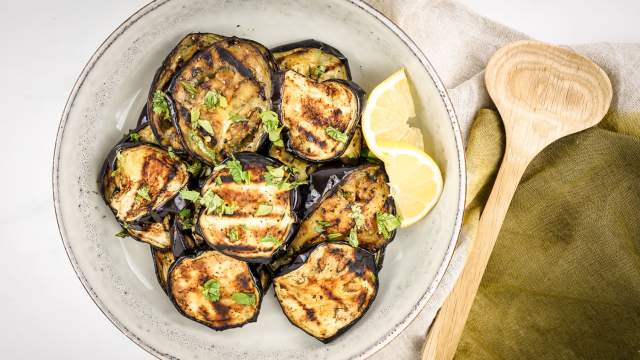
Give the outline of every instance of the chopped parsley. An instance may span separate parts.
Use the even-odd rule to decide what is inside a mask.
[[[196,203],[198,202],[200,198],[200,194],[198,191],[190,190],[189,189],[185,187],[184,189],[180,190],[179,195],[185,200],[192,201],[190,202]]]
[[[246,184],[250,183],[250,179],[248,171],[244,171],[241,162],[235,159],[234,159],[226,162],[226,166],[229,170],[230,173],[233,178],[234,182],[239,183],[243,182]]]
[[[391,214],[382,212],[376,212],[376,219],[378,231],[378,234],[381,234],[385,239],[389,239],[393,231],[400,227],[401,223],[400,218]]]
[[[159,90],[155,90],[152,100],[152,111],[159,115],[163,115],[163,119],[170,119],[170,114],[168,104],[166,100],[165,94]]]
[[[129,134],[129,136],[130,140],[134,142],[138,142],[140,139],[140,134],[136,132],[133,132]]]
[[[274,236],[270,234],[269,234],[265,236],[259,241],[262,243],[267,243],[265,242],[272,243],[277,246],[280,244],[280,241]]]
[[[248,121],[248,119],[241,115],[237,113],[229,111],[229,118],[233,123],[246,122]]]
[[[240,239],[239,238],[238,232],[236,228],[232,228],[227,234],[227,238],[232,242],[236,242]]]
[[[192,84],[188,82],[184,81],[181,81],[181,83],[184,88],[189,94],[194,99],[197,94],[197,90],[196,87]]]
[[[115,234],[116,237],[125,238],[129,236],[129,234],[127,230],[126,229],[122,229],[121,231]]]
[[[203,294],[207,300],[211,302],[215,302],[219,300],[220,298],[220,284],[217,280],[213,279],[209,279],[204,283],[203,288]]]
[[[150,198],[149,190],[147,186],[142,186],[137,190],[135,199],[137,200],[135,201],[140,201],[143,199],[148,200],[146,201],[151,201],[151,196]]]
[[[191,125],[192,129],[196,130],[200,122],[199,120],[200,118],[200,113],[199,108],[195,107],[190,110],[190,117]]]
[[[331,233],[327,235],[327,238],[330,240],[335,240],[340,238],[344,235],[341,233]]]
[[[271,214],[271,213],[273,210],[273,205],[268,203],[262,203],[260,204],[259,204],[257,209],[254,215],[257,216],[263,216]]]
[[[314,231],[318,233],[323,233],[325,232],[325,228],[332,225],[332,223],[326,221],[322,221],[318,220],[320,221],[316,221],[316,225],[314,227]]]
[[[210,90],[205,94],[204,101],[204,105],[208,108],[206,109],[212,110],[218,107],[225,108],[229,105],[228,104],[226,97],[216,90]]]
[[[195,160],[192,164],[188,164],[187,167],[187,171],[192,174],[197,176],[198,175],[199,175],[202,169],[202,165],[199,160]]]
[[[191,131],[190,134],[191,140],[193,140],[201,151],[211,158],[211,159],[215,161],[216,157],[216,153],[212,150],[206,146],[203,139],[197,134],[193,131]]]
[[[292,189],[307,182],[303,181],[288,182],[287,179],[289,175],[286,170],[287,168],[284,166],[277,167],[267,166],[267,172],[264,176],[266,184],[269,185],[274,186],[281,190],[287,191]]]
[[[359,229],[366,228],[365,223],[365,219],[360,205],[354,204],[351,207],[351,213],[350,215],[354,221],[356,229]]]
[[[282,147],[284,146],[283,140],[281,138],[281,132],[283,128],[282,126],[278,126],[280,125],[278,117],[276,113],[272,111],[263,111],[260,115],[262,122],[263,127],[268,134],[270,140],[275,146]]]
[[[255,305],[256,303],[256,298],[255,294],[251,294],[243,293],[237,292],[239,293],[233,293],[232,295],[232,299],[237,303],[243,305]]]
[[[348,243],[353,247],[358,247],[359,243],[358,241],[357,232],[356,228],[352,228],[349,233],[348,238]]]
[[[170,145],[167,150],[169,157],[173,160],[177,159],[177,157],[172,147]]]
[[[184,208],[178,213],[178,217],[179,217],[181,221],[180,225],[183,230],[187,230],[192,228],[194,224],[192,217],[191,218],[192,213],[190,209],[188,208]]]
[[[224,207],[224,200],[219,196],[211,190],[207,190],[200,200],[200,204],[206,207],[208,213],[210,213],[217,210],[219,213],[224,212],[223,205]]]
[[[342,143],[346,143],[348,139],[348,137],[346,134],[331,126],[330,126],[325,129],[326,134],[335,140],[340,142]]]
[[[191,217],[191,210],[188,208],[183,208],[178,214],[179,217],[184,220]]]
[[[318,65],[318,66],[312,69],[310,69],[309,74],[314,78],[317,80],[318,79],[326,72],[326,67],[323,65]]]
[[[377,164],[381,163],[380,159],[378,158],[366,147],[366,146],[362,148],[360,158],[369,163]]]
[[[239,208],[240,207],[236,204],[235,203],[231,205],[225,203],[222,208],[222,212],[226,215],[233,215]]]
[[[222,180],[220,176],[217,176],[215,179],[215,184],[219,186],[221,186],[223,184]]]
[[[199,120],[198,123],[199,126],[202,127],[205,131],[211,135],[215,135],[214,131],[210,122],[206,120]]]

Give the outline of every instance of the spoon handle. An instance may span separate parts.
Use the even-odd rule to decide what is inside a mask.
[[[531,157],[527,154],[518,153],[518,147],[510,149],[507,143],[507,149],[494,185],[479,222],[476,239],[472,245],[468,258],[463,270],[452,291],[442,306],[430,328],[422,355],[422,360],[444,360],[453,359],[475,297],[505,216],[516,189]]]

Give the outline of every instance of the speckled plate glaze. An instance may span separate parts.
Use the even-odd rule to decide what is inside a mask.
[[[465,189],[463,148],[456,118],[444,87],[424,55],[398,27],[363,2],[352,0],[317,1],[313,0],[169,0],[150,3],[133,15],[114,31],[95,53],[80,75],[70,95],[60,122],[53,163],[53,185],[55,208],[62,240],[75,271],[91,297],[112,323],[135,343],[159,358],[208,359],[333,359],[364,358],[376,352],[402,331],[415,317],[432,295],[448,264],[460,229]],[[168,52],[184,34],[194,30],[252,38],[270,47],[309,38],[315,38],[339,48],[349,59],[354,80],[367,91],[402,65],[406,68],[413,84],[418,113],[428,150],[442,167],[446,182],[441,200],[424,220],[407,229],[402,229],[387,251],[378,297],[364,318],[348,332],[330,344],[324,345],[291,325],[281,311],[271,290],[266,296],[258,321],[239,328],[221,332],[214,331],[179,315],[157,284],[148,246],[130,239],[115,238],[119,228],[97,191],[96,176],[108,151],[127,129],[132,128],[143,104],[154,72]]]

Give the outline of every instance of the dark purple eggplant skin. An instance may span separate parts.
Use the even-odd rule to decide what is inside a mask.
[[[378,267],[375,260],[375,255],[364,249],[360,248],[356,248],[356,259],[362,263],[362,267],[372,269],[375,274],[375,284],[376,292],[367,307],[363,311],[360,317],[356,319],[341,329],[334,335],[331,337],[324,339],[317,338],[309,333],[305,332],[323,343],[327,344],[331,342],[347,331],[361,319],[365,316],[370,307],[374,302],[377,296],[379,289],[379,284]],[[317,248],[328,243],[320,243],[295,257],[292,263],[280,269],[277,273],[273,275],[273,280],[280,276],[285,275],[297,269],[306,263],[311,253]],[[292,325],[298,328],[298,326],[285,315]],[[348,243],[340,241],[335,244],[341,244],[350,246]],[[278,300],[278,302],[282,311],[285,312]]]
[[[212,249],[207,249],[195,252],[191,254],[186,254],[177,259],[172,265],[169,272],[167,283],[167,293],[172,303],[178,312],[183,316],[216,331],[222,331],[233,328],[238,328],[250,323],[256,322],[260,313],[262,301],[265,293],[262,288],[259,276],[255,268],[249,264],[250,274],[260,294],[259,301],[257,304],[257,310],[255,316],[246,322],[240,325],[223,327],[224,328],[218,328],[212,327],[205,323],[187,315],[179,306],[172,295],[172,282],[169,280],[174,269],[183,261],[188,258],[196,258],[206,251],[217,251]]]
[[[299,41],[278,46],[271,49],[272,53],[284,52],[300,48],[305,48],[318,49],[323,51],[334,56],[343,62],[345,66],[347,73],[348,80],[352,79],[349,63],[347,58],[344,54],[334,47],[326,43],[313,39],[307,39]]]
[[[273,107],[278,116],[280,126],[284,127],[281,134],[286,150],[301,159],[313,163],[328,163],[336,161],[344,154],[348,148],[346,145],[343,151],[331,158],[319,161],[317,160],[309,159],[291,146],[287,127],[284,125],[282,109],[282,86],[284,79],[284,72],[276,74],[273,78],[274,87],[273,98]],[[348,139],[347,143],[351,142],[355,133],[360,126],[360,121],[365,100],[366,93],[359,85],[352,81],[339,79],[331,79],[321,83],[333,82],[343,84],[352,90],[356,98],[358,117],[357,115],[356,125],[352,127],[348,133],[347,132]]]
[[[303,198],[300,186],[290,190],[290,205],[295,221],[290,230],[283,240],[281,245],[269,258],[257,258],[250,260],[240,257],[238,257],[233,254],[225,252],[225,248],[219,248],[207,241],[201,228],[198,221],[196,222],[195,229],[196,233],[208,244],[210,248],[214,249],[228,256],[247,262],[254,264],[261,264],[265,265],[269,264],[275,259],[283,255],[287,246],[297,234],[302,213],[303,213]],[[233,158],[237,159],[244,166],[249,163],[256,162],[275,167],[279,167],[284,165],[279,160],[263,155],[257,153],[247,152],[234,153]],[[205,183],[211,181],[215,173],[212,174]],[[204,211],[205,209],[200,210]]]

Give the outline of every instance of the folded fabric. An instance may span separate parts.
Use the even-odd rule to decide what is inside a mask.
[[[526,358],[559,359],[617,359],[640,358],[640,69],[640,44],[595,44],[571,47],[604,68],[611,78],[614,88],[614,100],[610,112],[599,126],[558,141],[540,154],[527,169],[506,218],[456,355],[457,359]],[[505,44],[526,36],[483,18],[451,0],[388,1],[378,0],[370,3],[390,17],[416,41],[433,64],[448,88],[467,143],[468,195],[464,227],[454,257],[437,292],[414,322],[388,346],[375,355],[376,359],[418,359],[427,328],[455,282],[473,240],[478,219],[500,163],[504,147],[504,134],[501,121],[484,88],[482,71],[493,52]]]

